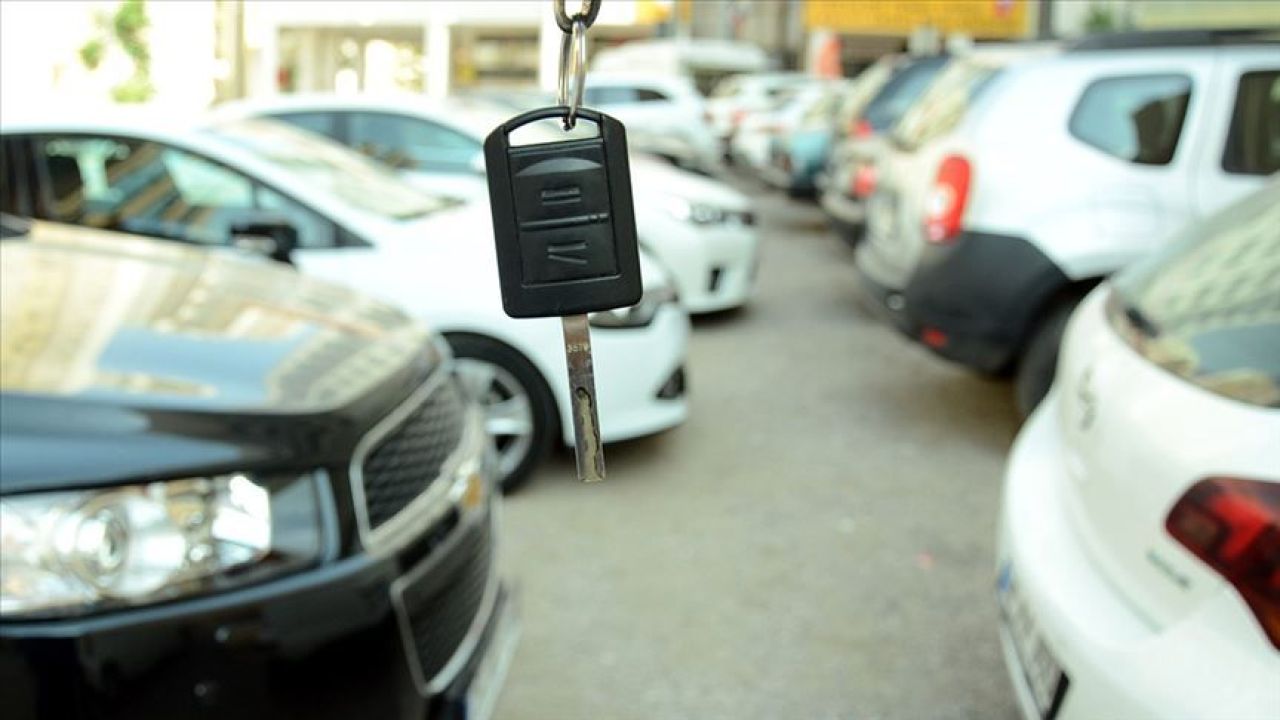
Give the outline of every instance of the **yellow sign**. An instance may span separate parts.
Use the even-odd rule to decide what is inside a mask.
[[[1022,38],[1031,33],[1029,0],[806,0],[806,26],[811,29],[824,29],[838,32],[895,35],[907,35],[920,26],[930,26],[944,33],[962,33],[978,38]]]

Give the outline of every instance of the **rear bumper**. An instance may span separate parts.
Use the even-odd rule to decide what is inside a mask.
[[[965,230],[952,244],[925,246],[913,274],[903,290],[903,310],[913,328],[937,330],[946,341],[931,343],[930,348],[947,359],[987,372],[995,372],[1005,367],[1016,358],[1032,324],[1048,300],[1070,282],[1052,261],[1028,241],[1017,237]]]
[[[238,720],[292,717],[325,718],[459,718],[457,701],[497,640],[498,621],[512,611],[492,560],[492,513],[475,512],[463,515],[445,540],[412,564],[401,554],[379,557],[363,554],[274,582],[186,601],[80,619],[4,624],[0,629],[0,717],[10,718],[181,718],[234,717]],[[421,598],[445,608],[477,607],[473,612],[452,617],[462,628],[439,636],[464,638],[443,648],[450,660],[431,680],[439,689],[427,691],[412,667],[417,651],[392,587],[417,573],[442,584]],[[455,601],[468,570],[480,571],[484,601],[474,606]],[[409,607],[419,617],[439,617],[428,608]]]
[[[1196,717],[1273,718],[1280,699],[1274,680],[1280,670],[1280,660],[1269,647],[1245,647],[1220,620],[1239,613],[1239,602],[1228,588],[1211,596],[1201,608],[1162,628],[1137,613],[1134,604],[1103,573],[1069,517],[1072,460],[1062,442],[1061,395],[1056,387],[1024,426],[1011,451],[1005,479],[997,545],[997,565],[1017,578],[1018,589],[1049,652],[1070,679],[1055,719]],[[1038,718],[1026,675],[1011,641],[1011,630],[1002,620],[1001,639],[1008,670],[1025,718]]]
[[[858,199],[850,197],[843,192],[838,185],[832,185],[825,188],[820,196],[819,203],[824,212],[833,226],[842,233],[855,233],[860,234],[864,226],[866,218],[865,203]]]

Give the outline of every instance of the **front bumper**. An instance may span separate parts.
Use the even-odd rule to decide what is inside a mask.
[[[936,329],[946,335],[946,343],[931,346],[940,356],[985,372],[999,371],[1015,360],[1036,317],[1049,299],[1070,283],[1055,263],[1028,241],[1017,237],[966,230],[951,243],[944,245],[929,244],[923,249],[917,265],[903,292],[905,311],[914,327]]]
[[[1238,613],[1238,602],[1229,588],[1210,597],[1203,607],[1162,628],[1138,613],[1134,605],[1101,570],[1090,554],[1099,551],[1086,545],[1069,516],[1072,457],[1063,443],[1064,431],[1060,417],[1061,396],[1056,386],[1022,429],[1012,449],[1006,471],[997,545],[997,566],[1015,578],[1025,606],[1048,652],[1069,678],[1055,719],[1188,717],[1255,718],[1274,717],[1280,700],[1275,682],[1276,663],[1269,647],[1261,654],[1242,647],[1237,635],[1223,629],[1218,619]],[[1000,635],[1007,666],[1024,718],[1039,718],[1026,673],[1012,639],[1012,628],[1002,619]]]
[[[699,226],[687,223],[674,224],[652,238],[646,238],[645,243],[669,273],[676,287],[682,305],[692,314],[720,311],[737,307],[746,303],[753,293],[758,265],[758,237],[754,226],[730,221],[721,225]]]
[[[291,717],[324,718],[458,718],[458,699],[493,647],[502,647],[511,622],[501,622],[512,610],[492,559],[493,513],[477,510],[449,516],[450,528],[423,529],[423,539],[443,531],[439,544],[423,552],[416,541],[393,555],[360,554],[270,583],[179,602],[77,619],[4,623],[0,628],[0,715],[6,718],[179,718],[234,717],[239,720]],[[430,651],[447,654],[448,663],[426,683],[414,672],[415,644],[428,641],[405,634],[406,613],[431,620],[419,633],[435,628],[434,641],[451,643]],[[427,577],[435,584],[405,608],[397,588],[413,577]],[[479,593],[484,599],[470,617],[457,615],[472,606],[460,593]],[[446,622],[466,624],[457,630],[446,630]]]
[[[648,435],[677,426],[687,418],[689,405],[683,392],[673,395],[669,390],[672,379],[685,365],[690,327],[688,314],[673,302],[661,308],[648,326],[641,328],[591,328],[602,441],[607,443]],[[561,418],[562,441],[567,447],[573,444],[573,424],[566,382],[560,381],[550,385],[556,396]],[[562,350],[554,359],[556,370],[549,377],[564,378],[567,371]]]

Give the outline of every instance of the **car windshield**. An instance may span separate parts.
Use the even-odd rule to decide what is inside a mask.
[[[456,200],[426,193],[403,181],[392,171],[344,147],[277,122],[261,120],[242,120],[213,125],[207,130],[218,137],[247,150],[303,183],[319,188],[352,207],[387,219],[406,220],[422,217],[456,204]]]
[[[996,66],[976,62],[959,61],[952,63],[902,116],[893,129],[893,137],[898,145],[907,149],[915,149],[955,128],[968,110],[972,102],[1000,70]]]
[[[1126,339],[1150,361],[1211,391],[1257,405],[1280,407],[1280,232],[1280,179],[1260,192],[1189,230],[1164,250],[1132,266],[1112,280],[1118,302],[1113,310],[1123,315],[1116,324]]]

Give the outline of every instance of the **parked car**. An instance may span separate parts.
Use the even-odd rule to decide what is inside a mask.
[[[682,78],[692,83],[699,93],[705,96],[723,79],[734,74],[766,72],[772,66],[764,50],[755,43],[699,37],[695,39],[679,38],[630,41],[616,46],[603,48],[591,58],[590,68],[607,73],[629,73],[641,70],[645,72]]]
[[[729,153],[733,164],[759,174],[769,164],[771,143],[773,139],[791,132],[797,128],[811,108],[823,102],[840,85],[828,80],[818,83],[811,83],[799,89],[793,94],[784,98],[777,104],[764,111],[746,114],[739,123],[729,143]]]
[[[1025,718],[1174,717],[1273,718],[1280,704],[1280,411],[1280,180],[1264,190],[1227,210],[1093,291],[1078,308],[1066,329],[1058,378],[1049,394],[1018,435],[1007,467],[998,548],[998,584],[1003,652]]]
[[[268,117],[318,132],[399,168],[403,177],[431,192],[447,192],[485,203],[489,199],[482,161],[482,144],[487,133],[515,112],[499,113],[489,104],[456,100],[440,103],[418,98],[328,95],[298,96],[224,106],[220,111],[224,118]],[[754,216],[747,197],[720,181],[683,171],[639,153],[630,155],[639,242],[671,276],[682,305],[691,313],[720,311],[744,305],[752,295],[758,260],[758,241]],[[522,129],[525,141],[560,141],[564,133],[556,126],[537,124]]]
[[[265,119],[202,124],[186,120],[126,114],[122,116],[0,124],[6,165],[14,167],[16,193],[0,193],[1,209],[45,219],[120,230],[210,246],[245,245],[293,262],[307,273],[346,284],[401,306],[428,322],[452,344],[468,388],[483,401],[505,489],[525,479],[554,442],[572,444],[572,427],[562,332],[557,319],[511,320],[502,310],[488,207],[430,195],[404,182],[384,166],[317,136]],[[660,266],[642,261],[646,294],[638,306],[592,315],[601,436],[607,442],[653,433],[679,424],[687,415],[684,368],[689,322]]]
[[[272,263],[218,257],[198,248],[0,217],[0,542],[0,707],[5,718],[315,717],[488,718],[515,645],[513,604],[497,571],[494,476],[481,413],[454,375],[447,345],[395,309]]]
[[[720,141],[727,156],[729,141],[741,120],[748,114],[765,111],[776,106],[802,87],[818,80],[816,76],[807,73],[793,72],[769,72],[731,75],[717,83],[708,96],[705,106],[705,117],[713,132]]]
[[[840,110],[852,88],[850,82],[837,82],[830,85],[820,99],[805,110],[794,127],[769,138],[766,164],[760,169],[761,177],[771,186],[785,191],[791,197],[812,197],[816,190],[816,177],[826,164],[831,152]]]
[[[720,168],[720,146],[704,121],[704,100],[691,80],[684,77],[633,70],[629,72],[608,74],[597,72],[587,75],[583,104],[616,117],[626,125],[629,145],[639,150],[663,157],[684,168],[711,174]]]
[[[890,55],[871,66],[858,77],[858,91],[850,94],[853,98],[840,111],[838,134],[824,170],[815,181],[821,190],[819,201],[832,226],[848,244],[855,245],[862,235],[865,221],[865,202],[876,186],[876,166],[885,142],[885,135],[901,117],[926,91],[949,61],[947,56],[917,58],[901,55]]]
[[[1277,120],[1280,109],[1280,41],[1262,32],[1176,32],[1094,37],[1059,55],[1000,67],[978,54],[955,65],[941,95],[914,106],[894,129],[894,148],[880,162],[880,185],[869,206],[869,233],[855,257],[865,292],[909,335],[947,359],[987,372],[1015,371],[1017,404],[1024,413],[1032,409],[1050,386],[1063,325],[1077,302],[1106,275],[1157,248],[1178,228],[1259,187],[1280,165]]]

